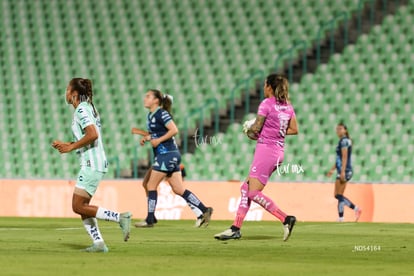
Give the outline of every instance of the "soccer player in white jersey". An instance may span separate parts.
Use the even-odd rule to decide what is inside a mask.
[[[92,101],[93,96],[91,79],[75,78],[70,81],[66,91],[66,102],[75,108],[72,124],[72,130],[74,137],[74,141],[70,142],[54,141],[52,146],[62,154],[74,151],[78,154],[80,161],[80,170],[74,190],[72,201],[72,207],[73,211],[81,216],[85,228],[93,241],[93,245],[85,249],[86,252],[109,252],[98,227],[97,218],[118,223],[122,229],[124,241],[129,239],[131,216],[131,212],[120,213],[89,204],[92,197],[95,193],[101,180],[108,169],[108,165],[102,141],[100,118],[98,113]]]

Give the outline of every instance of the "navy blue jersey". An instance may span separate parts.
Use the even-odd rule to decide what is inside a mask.
[[[160,138],[168,132],[167,126],[172,120],[171,115],[164,109],[159,108],[152,113],[149,113],[147,117],[147,129],[150,134],[152,139]],[[155,155],[159,154],[163,154],[174,151],[179,151],[175,141],[174,137],[173,137],[159,144],[154,150]]]
[[[352,151],[352,142],[349,138],[345,137],[342,137],[339,141],[336,150],[336,166],[338,173],[340,173],[342,166],[342,150],[343,148],[347,148],[348,150],[347,155],[348,155],[346,167],[346,171],[352,171],[352,165],[351,161]]]

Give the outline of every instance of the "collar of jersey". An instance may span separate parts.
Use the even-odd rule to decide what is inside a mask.
[[[149,113],[149,118],[152,118],[156,112],[161,108],[159,107],[157,107],[155,111],[154,109],[154,112],[150,113],[152,112]]]
[[[90,104],[88,102],[84,101],[82,102],[80,102],[76,109],[77,109],[84,105],[88,106]]]

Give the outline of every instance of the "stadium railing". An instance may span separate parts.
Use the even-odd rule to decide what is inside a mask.
[[[198,129],[199,131],[198,133],[199,137],[204,137],[204,114],[205,109],[210,108],[213,106],[214,110],[214,127],[215,133],[219,133],[219,104],[217,99],[215,98],[208,98],[205,103],[199,108],[192,109],[185,118],[184,125],[183,149],[183,153],[187,153],[188,149],[188,141],[189,123],[189,119],[197,115],[199,116],[199,125]]]
[[[303,74],[306,74],[307,70],[307,56],[306,54],[307,46],[305,41],[301,40],[302,41],[297,41],[293,46],[288,49],[284,51],[276,58],[274,67],[277,72],[281,70],[287,57],[289,59],[288,76],[289,82],[292,82],[293,78],[293,71],[294,51],[295,51],[299,49],[302,50],[303,68]]]
[[[358,34],[361,34],[362,28],[362,12],[364,5],[368,2],[370,2],[370,22],[369,20],[371,27],[374,22],[375,14],[375,0],[360,0],[358,3],[358,10],[357,8],[358,16],[358,21],[357,26]],[[383,11],[386,11],[388,3],[388,0],[382,0],[382,5]],[[399,7],[400,3],[400,0],[396,0],[392,2],[395,2]]]
[[[149,148],[149,155],[151,163],[153,162],[154,156],[152,148],[150,148],[150,146],[144,147],[137,145],[134,144],[133,148],[132,149],[133,153],[132,166],[132,177],[134,178],[138,178],[138,175],[139,159],[140,161],[139,156],[143,156],[144,155],[139,153],[142,151],[147,151]]]
[[[112,165],[113,164],[115,164],[115,178],[119,178],[120,176],[120,161],[118,156],[113,156],[115,157],[110,158],[106,161]]]
[[[235,111],[235,92],[239,89],[243,87],[246,88],[242,91],[244,91],[245,99],[245,114],[249,113],[249,92],[252,87],[250,85],[253,81],[256,87],[255,79],[256,80],[258,79],[263,80],[265,76],[265,72],[262,70],[254,70],[250,75],[250,76],[245,79],[240,81],[231,91],[229,101],[230,99],[230,123],[232,124],[234,123]]]
[[[337,24],[339,20],[344,21],[344,45],[348,45],[348,35],[349,27],[347,23],[348,21],[348,14],[344,12],[341,12],[335,17],[330,20],[326,21],[319,29],[316,40],[317,40],[317,55],[316,53],[317,66],[321,65],[320,64],[321,48],[321,38],[324,31],[329,30],[330,32],[330,37],[329,41],[330,49],[330,55],[334,54],[334,42],[335,44],[334,32],[336,28],[336,24]],[[291,63],[289,67],[289,73],[292,69]]]
[[[320,65],[320,56],[321,38],[324,31],[330,31],[330,53],[334,54],[334,31],[340,21],[344,21],[344,44],[348,46],[348,37],[349,27],[347,23],[349,18],[348,14],[345,12],[340,12],[333,18],[324,22],[319,28],[315,40],[316,40],[317,56],[317,65]],[[236,84],[231,91],[229,99],[230,105],[230,122],[234,123],[236,99],[236,91],[244,86],[244,91],[246,97],[245,102],[246,115],[248,113],[249,103],[249,99],[248,95],[251,88],[255,89],[257,87],[252,87],[250,81],[257,79],[258,71],[263,81],[265,75],[263,71],[259,70],[254,70],[250,76]],[[285,63],[288,58],[288,68],[289,80],[291,81],[293,77],[293,68],[294,52],[299,49],[302,49],[303,53],[303,72],[307,72],[307,66],[306,43],[303,41],[297,41],[295,44],[279,54],[275,61],[276,70],[279,69],[279,64]],[[356,14],[358,14],[358,22],[357,29],[358,35],[361,34],[362,28],[362,12],[366,3],[370,1],[370,17],[369,24],[371,27],[374,23],[375,11],[375,0],[360,0],[358,3],[358,8]],[[203,123],[204,121],[204,109],[207,104],[202,104],[204,105],[195,110],[191,110],[186,117],[189,118],[199,115],[200,127],[200,133],[203,133],[204,129]],[[188,124],[187,119],[184,128],[183,152],[187,154],[188,146]],[[382,0],[382,9],[385,11],[389,0]],[[219,118],[219,110],[215,110],[214,117]],[[397,0],[397,5],[401,1]],[[215,133],[218,133],[218,127]]]

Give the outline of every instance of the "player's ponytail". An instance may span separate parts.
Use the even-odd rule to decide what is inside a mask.
[[[95,118],[98,114],[98,113],[93,103],[93,96],[92,85],[92,81],[89,79],[83,79],[83,84],[85,88],[85,92],[87,97],[87,101],[91,104],[94,112],[94,113]]]
[[[167,94],[164,94],[163,96],[162,105],[163,109],[167,111],[167,112],[171,114],[172,105],[173,99],[173,97]]]
[[[280,77],[280,81],[277,86],[276,88],[275,95],[278,101],[284,103],[288,103],[289,99],[288,86],[289,86],[288,81],[285,77]]]
[[[346,130],[345,134],[348,139],[352,140],[347,129]]]
[[[153,93],[154,97],[158,99],[159,101],[159,106],[171,114],[171,110],[172,106],[173,98],[171,95],[166,94],[162,94],[162,92],[156,89],[152,89],[148,90],[151,91]]]
[[[289,94],[288,90],[289,88],[289,84],[287,78],[281,75],[277,74],[270,74],[266,79],[266,84],[271,86],[277,101],[281,103],[288,103],[289,101]]]
[[[345,136],[350,140],[352,140],[349,133],[348,129],[345,123],[341,122],[337,125],[340,126],[342,126],[345,130]]]
[[[97,118],[98,114],[95,107],[93,103],[93,98],[92,81],[89,79],[78,78],[74,78],[70,81],[69,85],[71,86],[72,91],[77,91],[79,95],[79,101],[82,102],[87,102],[91,104],[93,108],[95,118],[96,116]]]

